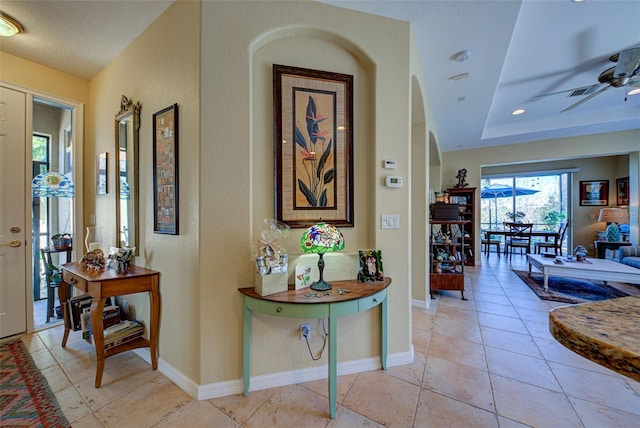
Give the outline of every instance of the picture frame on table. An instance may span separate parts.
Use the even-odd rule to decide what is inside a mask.
[[[339,227],[354,227],[353,152],[353,76],[344,74],[273,64],[274,127],[274,191],[275,217],[293,228],[306,228],[321,220]]]
[[[106,195],[108,192],[108,152],[104,152],[97,155],[96,160],[96,195]]]
[[[178,104],[174,104],[153,114],[153,186],[154,208],[154,233],[175,235],[179,234],[179,217],[178,154],[179,131]]]
[[[590,181],[579,181],[580,189],[580,193],[579,206],[608,206],[609,186],[609,180],[592,180]]]
[[[622,178],[618,178],[616,181],[616,187],[617,205],[622,206],[629,205],[629,177]]]
[[[374,249],[367,249],[363,250],[359,250],[359,265],[358,280],[366,282],[369,281],[382,281],[384,277],[381,251]]]

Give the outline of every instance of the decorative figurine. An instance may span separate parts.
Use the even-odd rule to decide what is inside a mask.
[[[466,183],[466,179],[467,171],[466,169],[459,169],[456,178],[458,179],[458,183],[455,186],[455,188],[464,188],[468,186],[468,183]]]
[[[83,267],[89,270],[97,270],[95,271],[101,270],[105,268],[105,260],[103,251],[100,249],[96,249],[88,252],[81,258],[81,263]]]

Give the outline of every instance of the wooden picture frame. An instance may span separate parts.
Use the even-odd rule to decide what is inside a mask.
[[[275,217],[293,228],[306,228],[321,220],[339,227],[354,227],[353,184],[353,76],[349,75],[273,64],[274,127],[274,195]]]
[[[97,155],[96,160],[96,195],[106,195],[108,192],[108,152],[104,152]]]
[[[618,178],[616,181],[616,187],[617,205],[622,206],[629,205],[629,177],[622,178]]]
[[[178,146],[179,134],[178,105],[174,104],[153,114],[153,184],[154,206],[154,233],[179,235],[179,210],[178,199],[179,191],[178,180],[179,176],[178,169]]]
[[[593,180],[591,181],[580,181],[580,199],[579,206],[608,206],[609,184],[609,180]]]

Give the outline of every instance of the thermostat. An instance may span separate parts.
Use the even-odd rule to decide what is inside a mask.
[[[398,176],[387,176],[386,179],[386,184],[385,182],[386,187],[397,188],[398,188],[402,187],[403,181],[402,177]]]

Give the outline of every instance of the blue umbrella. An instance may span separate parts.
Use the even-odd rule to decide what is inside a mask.
[[[539,190],[501,184],[491,184],[481,189],[481,198],[492,198],[495,200],[496,212],[496,226],[497,224],[497,198],[529,195],[534,194],[539,192]],[[490,226],[491,228],[492,218],[491,211],[489,208],[490,222]]]

